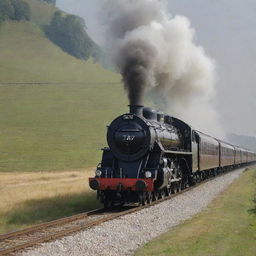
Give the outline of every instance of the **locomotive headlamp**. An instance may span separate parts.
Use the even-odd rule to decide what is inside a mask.
[[[152,177],[152,173],[150,171],[146,171],[145,174],[146,179],[147,178],[151,178]]]
[[[102,171],[98,169],[97,169],[95,173],[97,177],[100,177],[102,175]]]

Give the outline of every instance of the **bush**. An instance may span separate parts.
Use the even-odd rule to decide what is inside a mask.
[[[22,0],[0,0],[0,21],[13,20],[19,20],[17,21],[24,20],[30,20],[30,7],[28,3]]]
[[[9,1],[11,0],[1,0],[0,3],[0,21],[6,21],[4,20],[14,19],[14,8],[11,2]]]
[[[14,8],[15,13],[15,17],[14,19],[19,21],[22,20],[30,20],[30,7],[28,3],[24,1],[20,0],[11,0],[11,2]]]

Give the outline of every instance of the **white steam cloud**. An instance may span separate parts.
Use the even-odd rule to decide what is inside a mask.
[[[156,105],[166,112],[186,121],[196,128],[216,136],[223,136],[223,132],[220,125],[217,114],[211,105],[214,96],[215,78],[215,65],[213,60],[206,55],[203,48],[194,43],[195,32],[187,18],[183,16],[178,16],[172,17],[167,11],[165,3],[159,0],[104,0],[104,10],[106,22],[108,28],[107,32],[108,38],[108,48],[111,52],[115,64],[122,75],[123,79],[131,104],[142,104],[145,96],[151,97]]]

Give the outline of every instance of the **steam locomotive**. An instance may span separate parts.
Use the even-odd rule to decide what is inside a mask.
[[[97,191],[97,197],[103,203],[105,207],[109,207],[117,203],[122,204],[126,203],[137,202],[142,205],[149,203],[172,193],[176,193],[185,188],[203,180],[210,176],[214,176],[224,171],[256,161],[256,153],[230,144],[207,135],[193,129],[183,121],[152,109],[137,105],[131,105],[129,113],[120,116],[114,120],[108,128],[107,136],[107,140],[109,147],[103,149],[103,155],[101,163],[97,167],[95,177],[89,179],[89,184],[92,189]]]

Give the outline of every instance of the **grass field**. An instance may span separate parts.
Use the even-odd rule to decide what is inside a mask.
[[[93,174],[92,168],[85,170],[77,170],[57,173],[53,172],[21,173],[0,173],[0,191],[1,195],[0,206],[0,233],[3,233],[16,230],[40,223],[56,219],[64,216],[68,216],[100,207],[96,199],[96,194],[89,189],[88,182],[88,177]]]
[[[94,166],[100,161],[100,148],[106,145],[105,141],[106,127],[113,118],[126,110],[127,102],[126,97],[120,82],[120,76],[104,69],[91,61],[85,62],[72,57],[62,51],[45,37],[40,29],[31,23],[25,22],[11,22],[0,25],[0,49],[4,49],[0,54],[0,139],[1,143],[0,152],[0,171],[26,171],[61,170]],[[59,84],[50,84],[46,86],[34,85],[26,85],[12,86],[5,83],[16,83],[17,82],[27,83],[40,82],[59,82]]]
[[[117,115],[125,111],[127,104],[120,85],[112,84],[102,84],[98,83],[96,84],[33,86],[6,86],[0,87],[0,107],[1,111],[0,120],[0,135],[1,139],[0,156],[0,171],[31,171],[54,170],[63,170],[73,168],[89,167],[94,166],[101,160],[101,148],[106,146],[106,126]]]
[[[206,210],[167,233],[156,239],[137,251],[136,256],[152,255],[185,256],[256,256],[256,201],[253,202],[254,197],[256,200],[256,169],[252,169],[243,175],[240,179],[236,181],[209,206]]]

